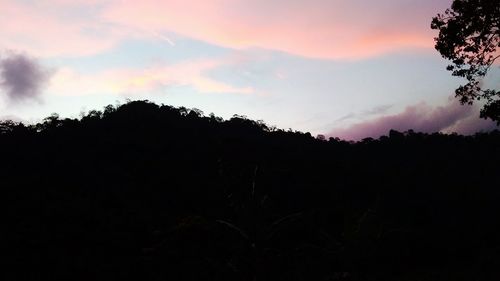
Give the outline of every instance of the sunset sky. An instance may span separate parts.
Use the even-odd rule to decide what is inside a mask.
[[[433,47],[436,33],[429,28],[432,17],[450,7],[452,0],[160,0],[0,0],[0,117],[34,123],[56,111],[63,117],[79,117],[80,113],[93,109],[101,109],[108,104],[124,103],[126,99],[147,99],[154,102],[199,109],[228,119],[234,114],[245,115],[252,119],[262,119],[269,125],[348,139],[359,139],[370,136],[377,137],[391,129],[403,130],[456,132],[467,134],[494,128],[494,123],[479,118],[479,106],[461,106],[453,97],[454,90],[462,81],[445,70],[447,63]],[[487,87],[500,88],[500,69],[496,64],[484,82]]]

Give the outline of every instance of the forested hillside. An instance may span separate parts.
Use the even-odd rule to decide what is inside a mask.
[[[2,255],[8,259],[6,266],[14,270],[15,280],[380,280],[493,280],[500,266],[500,131],[468,136],[391,131],[388,137],[353,142],[312,137],[309,133],[282,130],[236,115],[229,120],[204,115],[198,110],[159,105],[145,101],[133,101],[120,106],[108,106],[102,111],[91,111],[80,119],[62,119],[54,115],[35,125],[7,122],[0,123],[0,176],[2,215]]]

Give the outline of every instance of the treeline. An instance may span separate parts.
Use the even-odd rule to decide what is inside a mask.
[[[62,119],[54,114],[35,126],[7,121],[0,123],[0,201],[3,211],[2,249],[15,280],[373,280],[494,280],[500,264],[500,131],[469,136],[390,131],[389,136],[355,142],[312,136],[308,133],[281,130],[237,115],[227,120],[193,109],[179,108],[142,101],[132,101],[120,106],[106,106],[103,111],[92,111],[78,119]]]

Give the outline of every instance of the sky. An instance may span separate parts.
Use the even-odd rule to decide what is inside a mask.
[[[54,112],[63,117],[76,118],[92,109],[100,109],[109,104],[120,104],[128,100],[146,99],[153,102],[198,109],[227,119],[236,114],[282,128],[354,140],[386,134],[390,129],[469,134],[494,129],[495,123],[478,118],[480,105],[462,106],[453,98],[455,89],[463,82],[446,71],[447,63],[433,47],[437,32],[429,28],[432,17],[450,7],[452,0],[144,0],[138,1],[114,0],[0,0],[0,119],[12,119],[30,123],[38,122]],[[495,65],[484,82],[485,86],[500,88],[500,69]]]

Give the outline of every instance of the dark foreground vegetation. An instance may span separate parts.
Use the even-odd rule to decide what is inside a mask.
[[[214,116],[204,117],[200,111],[136,101],[120,106],[107,106],[103,112],[92,111],[80,120],[60,119],[55,115],[32,127],[5,121],[0,126],[1,167],[2,255],[7,258],[3,265],[16,275],[8,280],[313,280],[497,280],[500,264],[500,131],[467,136],[390,131],[390,136],[353,143],[332,139],[315,138],[307,133],[278,130],[238,115],[226,121]]]

